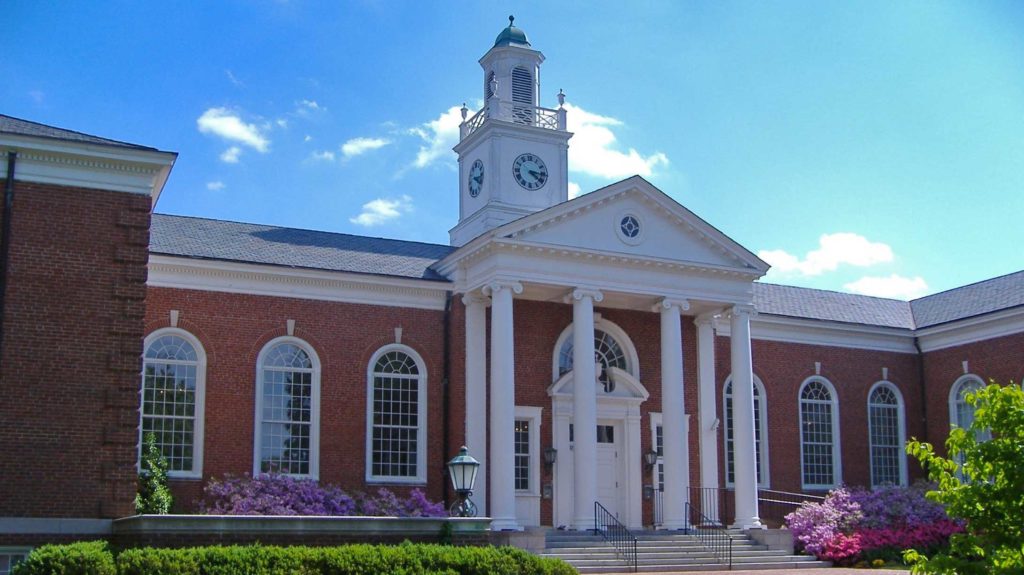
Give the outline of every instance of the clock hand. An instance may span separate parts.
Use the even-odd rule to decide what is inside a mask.
[[[535,170],[529,169],[531,170],[527,170],[529,174],[530,174],[534,177],[539,179],[540,177],[540,172]]]

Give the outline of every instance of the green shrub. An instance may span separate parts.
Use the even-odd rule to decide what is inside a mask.
[[[108,550],[106,541],[76,543],[67,545],[45,545],[33,550],[25,560],[15,567],[13,575],[116,575],[117,571],[112,553]]]
[[[155,433],[149,432],[144,435],[141,462],[141,467],[138,479],[138,492],[134,502],[136,513],[141,514],[165,514],[169,513],[173,500],[168,484],[168,461],[157,445]]]

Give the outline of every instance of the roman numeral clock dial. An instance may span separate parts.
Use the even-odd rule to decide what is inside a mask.
[[[530,190],[535,190],[544,186],[548,179],[548,171],[546,165],[540,157],[530,153],[526,153],[517,157],[513,165],[513,174],[518,184],[525,189]]]

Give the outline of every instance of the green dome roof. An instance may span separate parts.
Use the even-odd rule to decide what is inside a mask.
[[[509,16],[509,26],[502,30],[495,40],[494,47],[514,45],[512,44],[520,45],[531,46],[524,31],[514,26],[514,16]]]

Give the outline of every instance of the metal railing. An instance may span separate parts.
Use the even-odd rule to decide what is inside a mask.
[[[781,527],[785,522],[785,516],[798,508],[802,503],[807,502],[819,503],[824,501],[825,497],[798,493],[762,489],[758,489],[758,511],[763,524],[772,528]]]
[[[685,505],[687,526],[687,530],[698,538],[702,546],[709,550],[721,564],[727,564],[730,571],[732,569],[733,557],[733,540],[727,530],[717,521],[703,515],[698,509],[687,502]]]
[[[634,572],[638,571],[637,538],[630,532],[626,526],[622,523],[603,506],[595,500],[594,515],[594,528],[615,550],[617,555],[629,564]]]

